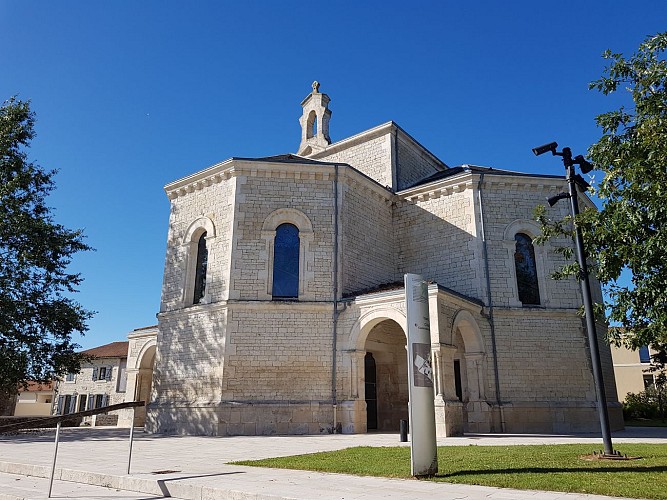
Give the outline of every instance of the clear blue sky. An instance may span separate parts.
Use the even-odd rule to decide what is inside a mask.
[[[162,188],[165,184],[233,156],[263,156],[296,151],[300,140],[300,104],[316,78],[331,99],[331,137],[334,142],[392,119],[449,165],[468,163],[537,173],[562,174],[562,166],[555,157],[533,157],[531,147],[554,140],[580,154],[600,136],[593,117],[619,103],[588,90],[587,84],[601,75],[605,63],[600,54],[607,48],[630,54],[646,36],[667,29],[667,1],[448,1],[237,1],[155,1],[71,2],[0,0],[0,101],[14,95],[31,100],[38,121],[30,158],[45,167],[58,169],[57,189],[49,199],[60,222],[71,228],[83,228],[95,251],[77,256],[71,267],[86,277],[77,298],[87,308],[97,311],[87,335],[79,341],[84,348],[124,339],[130,330],[156,323],[164,263],[169,204]]]

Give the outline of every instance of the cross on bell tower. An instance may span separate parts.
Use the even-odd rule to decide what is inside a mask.
[[[301,103],[303,110],[302,116],[299,120],[302,128],[302,136],[300,145],[297,154],[307,156],[311,154],[325,149],[331,142],[329,135],[329,124],[331,112],[328,108],[328,104],[330,100],[329,96],[319,92],[320,83],[316,81],[312,85],[312,91]]]

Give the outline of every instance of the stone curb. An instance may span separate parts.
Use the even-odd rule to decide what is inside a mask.
[[[278,495],[265,495],[183,483],[177,478],[171,478],[167,475],[163,479],[127,476],[121,476],[62,468],[56,468],[54,475],[54,480],[58,480],[104,487],[147,494],[164,497],[174,497],[186,500],[213,500],[221,498],[221,493],[224,492],[224,497],[233,500],[292,500],[292,498]],[[0,461],[0,473],[5,473],[43,478],[49,479],[50,475],[50,467],[37,465]],[[0,500],[25,500],[24,497],[0,494]]]

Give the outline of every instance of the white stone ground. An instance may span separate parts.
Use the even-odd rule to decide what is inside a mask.
[[[305,498],[370,500],[383,498],[402,499],[436,496],[440,499],[536,499],[565,500],[603,498],[599,496],[514,490],[418,481],[362,477],[234,466],[225,463],[236,460],[253,459],[338,449],[354,446],[393,446],[399,444],[396,434],[245,437],[164,437],[135,432],[131,475],[126,474],[128,451],[128,429],[72,429],[62,431],[57,464],[59,480],[54,483],[53,498],[153,498],[170,495],[174,498],[205,500],[217,498],[252,499]],[[47,479],[27,478],[25,474],[48,477],[53,454],[53,431],[44,433],[0,437],[0,500],[14,500],[18,498],[46,498]],[[590,435],[565,436],[488,434],[439,439],[440,445],[501,445],[555,443],[590,443],[592,450],[601,448],[601,438]],[[622,443],[641,442],[667,444],[667,429],[633,428],[614,434],[614,445],[622,450]],[[109,485],[115,488],[110,490],[98,485]]]

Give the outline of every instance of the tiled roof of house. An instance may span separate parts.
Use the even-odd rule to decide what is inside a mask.
[[[53,389],[52,382],[40,383],[33,381],[28,381],[27,384],[28,384],[26,389],[20,388],[21,391],[31,392],[50,391]]]
[[[129,341],[118,341],[83,351],[84,354],[100,358],[126,358],[128,354]]]

